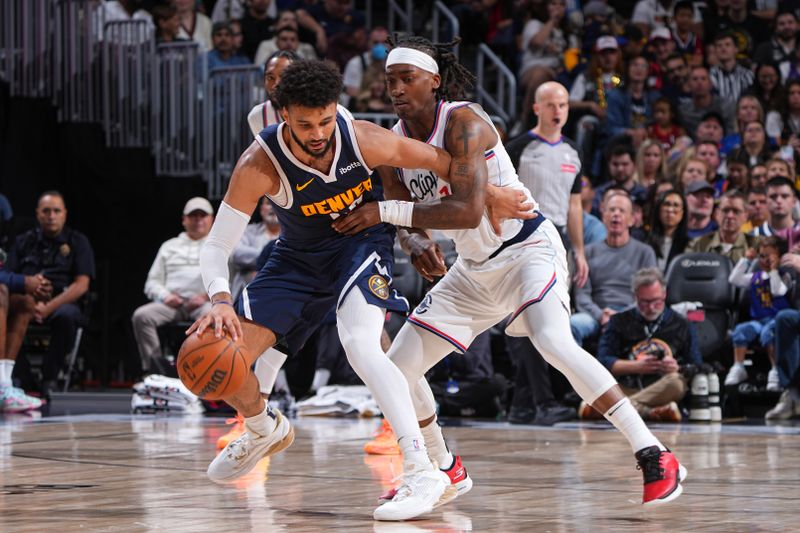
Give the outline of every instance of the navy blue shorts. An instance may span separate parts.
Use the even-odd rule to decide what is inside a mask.
[[[242,316],[268,328],[275,333],[279,343],[286,346],[292,354],[297,353],[311,335],[323,322],[326,315],[340,305],[351,290],[360,290],[368,302],[384,309],[405,313],[409,311],[408,301],[391,287],[393,260],[393,233],[371,233],[355,237],[341,239],[334,245],[323,250],[307,251],[295,250],[279,239],[265,265],[243,291],[237,302],[237,312]]]

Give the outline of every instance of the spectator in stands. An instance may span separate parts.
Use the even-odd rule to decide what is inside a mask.
[[[781,113],[781,138],[782,142],[793,147],[796,151],[800,150],[800,78],[789,82],[786,86],[786,104]]]
[[[184,41],[187,39],[179,37],[180,27],[180,18],[175,7],[171,5],[158,5],[153,8],[153,19],[155,26],[156,34],[156,44]]]
[[[677,174],[677,185],[678,189],[685,192],[691,183],[697,181],[701,181],[711,185],[712,190],[716,191],[711,184],[711,180],[713,180],[713,176],[707,164],[702,160],[696,157],[687,157],[678,165]]]
[[[660,90],[663,85],[667,59],[671,54],[675,52],[675,43],[668,27],[658,27],[651,32],[649,37],[648,44],[653,60],[650,64],[650,75],[648,81],[648,88]]]
[[[776,235],[787,242],[789,249],[800,243],[800,223],[795,223],[792,216],[797,200],[793,182],[788,177],[778,176],[768,180],[766,188],[768,219],[761,226],[755,227],[752,233],[756,236],[769,236]]]
[[[608,166],[610,180],[597,188],[595,192],[595,198],[592,212],[598,217],[600,214],[600,206],[606,192],[610,189],[622,189],[628,193],[631,197],[644,201],[648,190],[642,185],[636,181],[635,162],[635,154],[634,150],[630,145],[622,144],[612,145],[611,151],[608,156],[609,161]]]
[[[769,137],[776,139],[780,139],[780,131],[781,125],[780,112],[783,108],[786,97],[784,88],[780,83],[780,75],[777,65],[770,63],[757,65],[755,72],[755,82],[747,93],[756,97],[761,105],[765,113],[765,123]]]
[[[711,184],[704,180],[696,180],[688,184],[685,190],[685,196],[687,201],[688,215],[688,219],[687,232],[690,239],[694,239],[713,232],[718,229],[717,222],[713,220],[712,215],[714,207],[714,194],[715,190]]]
[[[352,58],[348,61],[343,72],[343,83],[346,102],[343,103],[349,107],[349,101],[359,95],[364,89],[362,82],[365,74],[373,63],[378,63],[382,72],[388,50],[386,44],[386,40],[388,36],[388,32],[384,27],[380,27],[373,28],[369,35],[369,50]]]
[[[606,120],[606,129],[608,137],[612,138],[619,135],[628,135],[632,138],[634,149],[647,137],[646,125],[652,118],[652,107],[659,94],[654,91],[648,90],[645,84],[648,76],[648,61],[643,57],[639,56],[628,60],[626,83],[624,87],[610,91],[608,95],[608,106]]]
[[[754,246],[757,238],[743,233],[742,228],[747,219],[747,213],[744,194],[737,190],[730,190],[722,196],[718,210],[719,214],[720,226],[719,230],[693,240],[688,246],[687,251],[698,252],[710,252],[728,257],[734,265],[745,256],[746,251]]]
[[[577,75],[570,89],[570,106],[571,114],[578,117],[575,128],[575,141],[584,154],[593,154],[594,138],[600,123],[606,117],[607,99],[608,92],[616,88],[622,83],[623,71],[622,57],[616,38],[609,35],[605,35],[598,38],[594,46],[594,50],[585,69]]]
[[[681,137],[685,137],[686,133],[682,126],[678,125],[677,114],[677,110],[674,103],[671,99],[664,97],[660,97],[653,103],[653,120],[647,127],[647,134],[648,138],[657,140],[662,146],[667,151],[672,149]]]
[[[664,80],[661,90],[661,94],[671,100],[674,104],[680,108],[691,101],[691,87],[689,81],[689,66],[684,56],[677,52],[672,52],[665,61]]]
[[[747,193],[747,222],[741,227],[741,231],[748,235],[768,221],[769,213],[767,206],[766,188],[762,187],[751,187]]]
[[[743,192],[748,190],[749,186],[749,172],[748,161],[746,157],[737,157],[738,154],[733,153],[728,155],[725,163],[727,175],[726,186],[726,190],[736,189]]]
[[[764,163],[772,157],[772,150],[770,149],[763,124],[757,121],[753,121],[745,125],[742,131],[742,145],[732,152],[739,152],[738,157],[746,157],[750,167],[759,164]]]
[[[765,192],[765,190],[767,179],[767,173],[765,165],[761,164],[762,165],[756,165],[750,168],[749,175],[749,189],[760,189]]]
[[[6,350],[7,342],[6,330],[8,315],[10,294],[23,294],[31,298],[36,302],[49,300],[52,295],[52,284],[43,274],[29,275],[18,274],[5,270],[0,270],[0,349]],[[0,356],[0,412],[17,412],[36,409],[41,407],[41,401],[37,398],[27,395],[20,389],[12,386],[12,375],[16,359]]]
[[[642,144],[637,152],[636,159],[636,181],[644,187],[649,188],[658,183],[667,180],[666,154],[663,146],[658,140],[652,139],[647,139]]]
[[[779,378],[776,366],[773,342],[775,319],[778,312],[789,307],[787,294],[792,284],[790,275],[786,272],[778,272],[783,244],[776,236],[760,238],[756,250],[749,248],[745,256],[738,262],[729,276],[729,280],[734,286],[748,290],[750,309],[750,320],[737,324],[731,334],[734,350],[734,363],[723,382],[727,386],[736,385],[749,378],[744,366],[747,347],[758,338],[761,347],[766,349],[772,367],[768,374],[767,390],[779,390]]]
[[[753,84],[754,78],[753,72],[738,63],[737,56],[737,45],[733,32],[725,31],[716,35],[714,39],[714,46],[718,64],[710,69],[709,73],[712,84],[721,98],[736,102],[743,93]]]
[[[247,57],[250,62],[254,60],[257,49],[261,42],[270,39],[273,35],[273,26],[276,20],[270,15],[269,10],[271,0],[249,0],[246,11],[240,21],[242,33],[242,44],[241,53]]]
[[[349,40],[357,30],[365,30],[365,18],[364,13],[351,7],[350,0],[324,0],[311,5],[296,9],[299,25],[313,32],[316,38],[315,46],[319,54],[328,57],[330,53],[336,55],[334,48],[349,44]],[[342,41],[338,45],[336,41]]]
[[[793,417],[800,416],[800,347],[797,343],[800,339],[800,311],[793,309],[786,309],[781,311],[776,315],[774,336],[775,344],[776,366],[778,370],[779,386],[784,390],[775,406],[765,414],[765,420],[785,420]],[[782,265],[791,266],[796,272],[800,271],[800,265],[795,262],[788,263],[782,258]]]
[[[136,309],[132,318],[133,330],[142,364],[144,374],[155,372],[164,373],[165,369],[157,330],[159,326],[181,320],[193,320],[209,311],[211,305],[201,277],[199,263],[200,251],[209,233],[213,220],[213,209],[209,201],[201,197],[195,197],[186,202],[182,213],[182,224],[185,230],[177,237],[167,240],[161,245],[147,277],[144,291],[150,302]]]
[[[713,88],[708,69],[702,66],[696,66],[691,69],[689,80],[692,98],[690,103],[682,106],[680,116],[685,130],[689,132],[696,132],[702,117],[706,116],[710,112],[716,112],[724,121],[724,131],[732,131],[734,127],[735,101],[723,98],[716,94],[712,93]]]
[[[766,169],[766,181],[774,177],[782,176],[792,178],[794,175],[794,167],[787,161],[776,157],[768,160],[764,165]]]
[[[686,0],[682,0],[674,3],[673,9],[674,21],[674,28],[672,32],[672,37],[676,44],[676,52],[680,54],[690,65],[701,65],[704,61],[704,43],[700,37],[696,32],[697,26],[695,18],[695,10],[692,1]]]
[[[584,243],[584,248],[590,244],[605,240],[607,233],[606,229],[601,220],[594,216],[591,212],[594,195],[594,191],[590,180],[584,176],[581,180],[581,201],[583,213]]]
[[[695,157],[706,164],[708,171],[708,181],[714,185],[716,190],[715,195],[717,197],[723,192],[726,184],[724,177],[721,172],[722,163],[719,150],[718,144],[712,140],[701,140],[696,144]]]
[[[236,54],[233,45],[231,28],[229,22],[218,22],[213,25],[212,37],[213,49],[207,52],[207,66],[209,71],[220,68],[251,64],[247,58]]]
[[[358,112],[391,114],[394,111],[392,103],[386,90],[386,85],[385,74],[382,68],[378,69],[374,63],[368,69],[362,81],[362,83],[366,86],[356,98],[353,111]]]
[[[576,307],[578,312],[571,316],[570,321],[573,336],[579,344],[597,335],[615,313],[631,305],[633,301],[630,285],[633,274],[642,268],[656,266],[656,258],[652,248],[631,238],[630,229],[633,224],[633,204],[630,198],[625,192],[612,190],[605,197],[602,211],[603,221],[608,233],[605,241],[589,245],[586,249],[586,256],[589,267],[589,278],[586,284],[576,291]]]
[[[717,150],[719,153],[719,147],[725,134],[726,125],[722,116],[713,110],[704,114],[701,118],[694,133],[694,139],[697,141],[713,141],[718,146]]]
[[[635,273],[631,284],[636,303],[635,307],[612,316],[600,339],[597,357],[619,381],[622,388],[642,417],[649,420],[676,422],[681,420],[681,414],[677,405],[687,393],[687,381],[680,371],[680,366],[701,364],[702,360],[694,328],[686,319],[666,306],[667,287],[660,271],[654,268],[644,268]],[[585,402],[578,411],[583,419],[599,416]]]
[[[205,14],[201,13],[196,10],[196,2],[193,0],[172,0],[172,5],[176,8],[180,20],[178,36],[183,39],[192,40],[198,43],[202,52],[210,51],[212,47],[212,25],[211,21]]]
[[[46,301],[26,295],[10,295],[5,358],[15,360],[31,320],[36,323],[49,325],[51,332],[50,343],[43,364],[42,372],[43,376],[42,391],[46,397],[55,387],[55,381],[65,356],[73,346],[77,329],[83,318],[81,306],[84,295],[88,292],[91,279],[95,276],[94,254],[88,239],[81,233],[66,226],[67,212],[63,196],[57,190],[43,192],[37,203],[36,216],[38,227],[17,236],[6,263],[6,270],[29,276],[41,274],[52,283],[52,298]]]
[[[775,30],[771,40],[762,43],[755,49],[754,60],[758,65],[772,63],[778,67],[780,74],[780,79],[785,82],[793,71],[798,60],[796,55],[797,43],[798,21],[794,12],[790,10],[781,10],[777,15],[775,21]]]
[[[234,248],[231,255],[231,265],[234,271],[233,279],[231,285],[232,295],[237,298],[243,287],[252,280],[257,272],[256,262],[263,249],[272,241],[278,238],[280,231],[280,226],[272,204],[264,197],[262,197],[258,210],[260,220],[249,223],[240,241]]]
[[[669,190],[657,196],[651,216],[650,229],[645,242],[653,248],[656,256],[656,267],[664,273],[674,257],[683,253],[689,241],[687,234],[687,211],[686,202],[682,195],[676,190]]]
[[[765,15],[768,19],[773,16],[774,11],[766,13],[748,9],[748,0],[728,0],[727,10],[719,21],[714,35],[729,34],[735,46],[734,51],[738,58],[745,60],[749,60],[753,53],[755,44],[765,41],[770,25],[768,20],[761,20]],[[719,54],[715,46],[715,52]]]
[[[296,12],[289,10],[280,11],[276,25],[276,34],[270,39],[261,42],[258,47],[255,57],[254,63],[258,65],[263,65],[276,51],[292,51],[299,57],[303,59],[316,59],[317,55],[313,46],[304,42],[300,42],[299,29]]]
[[[723,155],[741,146],[743,139],[742,134],[747,124],[754,122],[764,123],[764,111],[758,99],[751,95],[743,95],[736,104],[736,114],[735,129],[727,134],[723,139],[720,150]]]
[[[532,110],[536,89],[543,83],[555,79],[558,74],[564,70],[563,56],[567,49],[579,47],[577,38],[571,34],[567,17],[565,0],[547,0],[541,4],[532,4],[532,17],[525,25],[520,43],[522,56],[518,77],[524,90],[520,122],[523,130],[531,129],[532,125]],[[540,7],[544,8],[539,14]]]

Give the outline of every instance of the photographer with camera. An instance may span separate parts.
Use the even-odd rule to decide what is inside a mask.
[[[655,421],[680,421],[681,414],[677,404],[687,392],[687,379],[679,372],[685,365],[700,365],[702,360],[693,326],[684,318],[665,306],[666,288],[662,273],[656,268],[643,268],[634,275],[632,285],[636,306],[612,316],[600,339],[597,357],[618,380],[623,390],[643,418]],[[595,416],[590,406],[582,404],[579,412],[580,418],[591,418]]]

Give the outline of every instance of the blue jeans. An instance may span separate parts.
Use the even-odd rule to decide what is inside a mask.
[[[582,346],[585,339],[595,336],[600,332],[600,323],[587,313],[578,312],[570,316],[570,323],[572,334],[577,344]]]
[[[797,378],[800,367],[800,311],[792,309],[786,309],[779,312],[775,319],[775,350],[780,386],[785,387],[790,386],[793,378]]]
[[[761,346],[765,347],[771,345],[774,338],[775,320],[774,316],[757,320],[753,320],[741,323],[735,326],[731,336],[734,347],[746,347],[758,337]]]

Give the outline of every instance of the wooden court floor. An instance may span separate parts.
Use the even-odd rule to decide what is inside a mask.
[[[688,471],[684,494],[672,504],[652,509],[640,506],[641,477],[625,440],[603,423],[563,424],[551,429],[489,422],[445,428],[452,448],[462,455],[476,486],[469,494],[417,521],[402,523],[377,523],[370,518],[377,497],[400,471],[398,457],[366,457],[361,448],[378,424],[377,420],[295,419],[297,437],[292,448],[260,463],[255,471],[233,485],[219,486],[206,480],[205,469],[214,452],[215,439],[226,430],[223,419],[198,417],[86,415],[32,420],[27,417],[0,417],[0,533],[43,532],[326,532],[331,531],[400,533],[486,531],[511,532],[714,532],[800,531],[800,426],[684,425],[656,426],[658,436],[676,452]]]

